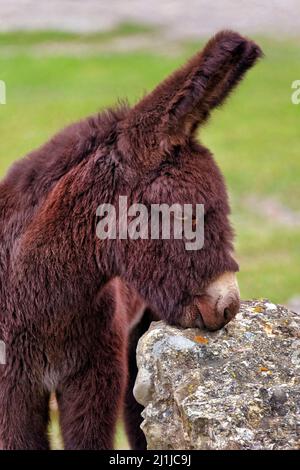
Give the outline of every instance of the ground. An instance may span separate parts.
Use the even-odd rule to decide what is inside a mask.
[[[232,221],[235,229],[237,256],[240,266],[239,280],[242,298],[269,297],[273,302],[286,304],[293,298],[299,301],[300,247],[300,222],[299,209],[300,192],[299,123],[300,107],[291,103],[291,83],[299,78],[300,41],[296,39],[273,40],[255,36],[267,56],[253,71],[221,110],[215,112],[211,122],[199,133],[199,137],[214,153],[227,181],[232,207]],[[3,176],[12,162],[43,142],[64,125],[114,103],[126,95],[132,104],[201,46],[203,41],[161,39],[159,30],[154,31],[148,27],[126,24],[113,31],[88,35],[42,32],[0,34],[0,79],[7,83],[7,105],[0,105],[0,176]]]
[[[165,34],[174,37],[186,37],[212,34],[217,30],[223,28],[233,28],[250,33],[270,33],[274,36],[278,34],[297,35],[300,29],[299,0],[274,0],[266,2],[255,0],[188,0],[154,0],[150,2],[146,0],[101,0],[53,0],[49,2],[33,0],[0,0],[0,30],[21,29],[61,29],[69,31],[80,31],[89,32],[110,29],[125,21],[155,25],[163,25]]]

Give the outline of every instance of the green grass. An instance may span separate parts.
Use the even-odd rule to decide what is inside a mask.
[[[300,293],[300,229],[284,226],[255,214],[255,208],[250,208],[244,202],[249,195],[255,195],[260,198],[271,197],[283,203],[286,207],[300,211],[300,134],[299,130],[300,114],[300,105],[296,106],[291,104],[291,83],[300,77],[299,67],[300,53],[299,41],[259,39],[266,56],[250,73],[222,110],[216,111],[210,123],[199,132],[200,139],[216,154],[216,159],[226,178],[232,202],[232,218],[236,233],[237,256],[240,263],[239,281],[243,298],[268,297],[274,302],[285,303],[292,296]],[[0,34],[0,80],[5,80],[7,87],[7,106],[0,106],[0,177],[12,162],[42,143],[62,126],[114,103],[119,98],[127,96],[130,102],[134,102],[162,79],[200,46],[195,44],[181,45],[178,55],[164,56],[154,51],[96,53],[86,56],[56,55],[54,49],[51,53],[35,55],[31,47],[60,43],[103,43],[117,37],[148,34],[148,28],[132,25],[123,25],[115,31],[90,35],[42,32]],[[124,445],[123,434],[120,430],[119,447]]]
[[[119,37],[123,37],[145,33],[153,32],[157,29],[147,25],[143,25],[126,22],[111,30],[89,33],[75,33],[61,31],[45,30],[22,31],[0,32],[0,46],[12,46],[21,48],[31,46],[57,42],[62,43],[71,43],[78,42],[97,43],[110,40]]]

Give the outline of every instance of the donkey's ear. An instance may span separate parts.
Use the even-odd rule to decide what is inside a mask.
[[[139,129],[139,134],[151,134],[153,144],[155,135],[159,143],[177,144],[182,143],[201,124],[208,118],[211,110],[217,106],[221,105],[230,92],[243,77],[245,73],[262,55],[261,49],[252,41],[232,31],[222,31],[210,40],[202,51],[197,54],[184,66],[170,76],[134,107],[131,113],[131,123],[135,122]]]

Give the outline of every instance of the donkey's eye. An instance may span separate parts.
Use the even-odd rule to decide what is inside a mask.
[[[182,215],[178,215],[174,214],[174,218],[181,221],[185,221],[189,218],[186,216]]]
[[[184,222],[188,220],[188,216],[180,215],[178,215],[174,214],[174,218],[176,219]],[[196,216],[192,216],[192,226],[194,227],[197,223],[197,218]]]

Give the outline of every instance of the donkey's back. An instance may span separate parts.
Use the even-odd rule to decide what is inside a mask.
[[[58,181],[73,168],[92,155],[102,146],[108,146],[109,142],[114,140],[117,124],[127,112],[126,107],[115,110],[109,110],[103,113],[99,113],[69,126],[57,134],[46,143],[38,149],[31,152],[22,159],[13,164],[5,178],[0,184],[0,280],[9,262],[9,257],[15,243],[24,232],[47,197]]]

